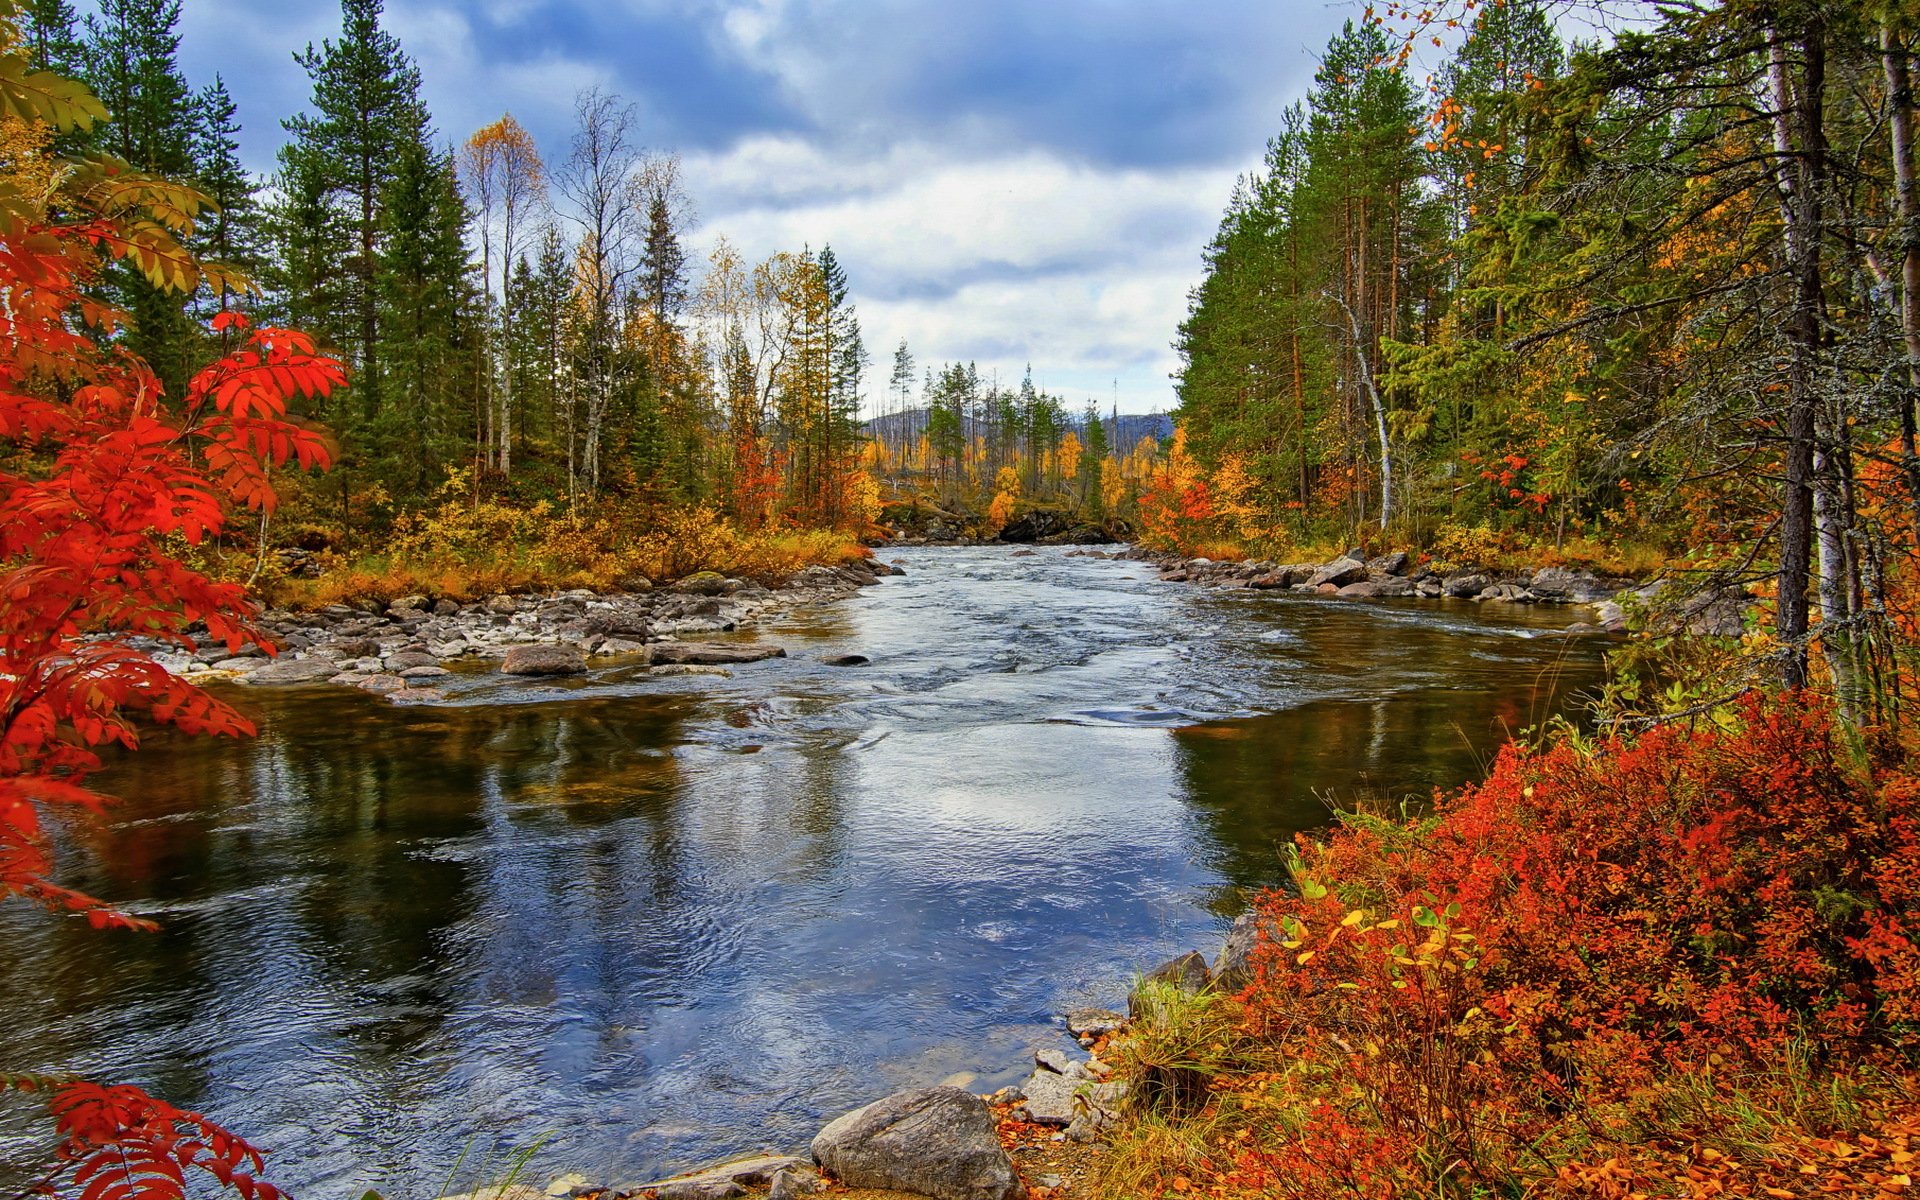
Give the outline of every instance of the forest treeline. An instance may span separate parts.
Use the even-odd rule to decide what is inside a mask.
[[[1844,695],[1882,684],[1892,640],[1905,635],[1900,561],[1911,554],[1920,507],[1914,412],[1920,374],[1920,207],[1912,157],[1912,6],[1730,4],[1632,9],[1624,29],[1594,44],[1567,46],[1539,0],[1504,0],[1444,11],[1369,10],[1330,40],[1308,96],[1283,114],[1260,169],[1240,180],[1211,246],[1179,338],[1180,445],[1168,464],[1155,536],[1164,543],[1390,540],[1472,560],[1513,552],[1613,560],[1630,543],[1775,597],[1774,656],[1787,683],[1804,682],[1815,641]],[[1423,90],[1409,55],[1456,43]]]
[[[437,127],[422,98],[420,68],[382,21],[381,0],[344,0],[339,34],[293,54],[312,85],[307,109],[280,120],[285,136],[271,177],[252,177],[239,157],[240,114],[221,77],[195,89],[179,67],[179,0],[106,0],[82,20],[67,0],[25,0],[21,32],[34,67],[85,82],[114,119],[48,144],[44,131],[19,130],[35,152],[107,154],[141,172],[190,183],[216,204],[189,238],[189,249],[251,283],[234,290],[217,274],[184,299],[122,264],[107,269],[100,292],[129,315],[122,342],[153,365],[171,396],[222,348],[207,319],[223,310],[308,331],[349,365],[351,385],[303,415],[327,427],[341,452],[326,480],[285,480],[287,503],[265,539],[347,559],[392,548],[470,550],[500,539],[554,541],[556,526],[611,516],[598,539],[721,516],[740,529],[873,531],[883,488],[955,488],[1013,464],[1027,494],[1059,490],[1106,457],[1101,430],[1079,441],[1058,397],[984,380],[972,364],[942,364],[919,375],[904,341],[895,350],[884,404],[901,436],[867,436],[862,407],[871,361],[843,267],[830,246],[801,247],[752,263],[721,236],[703,258],[687,248],[696,213],[674,153],[648,149],[634,109],[617,95],[591,88],[577,96],[569,143],[543,149],[510,114],[458,139]],[[1144,478],[1144,458],[1120,454],[1111,473]]]

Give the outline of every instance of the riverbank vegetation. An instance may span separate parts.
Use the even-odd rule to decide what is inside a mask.
[[[1644,1196],[1890,1194],[1913,1186],[1920,919],[1914,892],[1914,551],[1920,515],[1915,402],[1920,393],[1920,251],[1912,154],[1911,13],[1846,5],[1668,7],[1602,41],[1566,48],[1541,6],[1523,2],[1411,12],[1383,6],[1332,40],[1309,98],[1287,114],[1262,168],[1235,191],[1183,330],[1180,430],[1141,505],[1145,535],[1161,544],[1279,547],[1365,529],[1451,559],[1625,542],[1659,549],[1675,584],[1741,589],[1756,606],[1744,639],[1642,638],[1620,653],[1596,733],[1560,728],[1502,751],[1487,780],[1420,812],[1351,814],[1293,848],[1291,888],[1260,899],[1255,979],[1238,993],[1168,997],[1137,1038],[1135,1102],[1098,1194],[1254,1196]],[[1422,95],[1408,56],[1462,36]]]

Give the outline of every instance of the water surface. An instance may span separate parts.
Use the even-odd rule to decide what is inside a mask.
[[[598,1182],[628,1182],[746,1148],[798,1146],[829,1116],[893,1088],[949,1080],[982,1089],[1017,1080],[1028,1048],[1057,1041],[1056,1014],[1075,1004],[1121,1002],[1129,975],[1191,946],[1211,952],[1247,890],[1279,881],[1279,847],[1353,798],[1423,796],[1472,776],[1503,737],[1568,709],[1599,678],[1599,644],[1550,635],[1576,613],[1449,602],[1364,603],[1158,584],[1144,565],[980,548],[893,551],[909,574],[747,635],[781,642],[792,657],[739,667],[732,678],[658,678],[618,667],[562,683],[464,673],[444,706],[396,708],[375,697],[326,688],[240,693],[262,734],[246,744],[159,738],[99,779],[126,800],[110,826],[75,828],[63,850],[63,878],[163,922],[159,935],[103,934],[16,904],[0,910],[0,1064],[137,1082],[232,1125],[273,1150],[274,1175],[308,1197],[433,1197],[450,1176],[496,1173],[511,1154],[544,1138],[534,1171],[580,1170]],[[20,1177],[35,1148],[14,1108],[0,1118],[0,1184]],[[868,667],[828,668],[822,656],[867,654]]]

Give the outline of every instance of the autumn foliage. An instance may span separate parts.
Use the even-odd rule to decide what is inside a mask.
[[[0,223],[0,345],[0,685],[0,898],[19,896],[85,915],[97,927],[141,928],[145,923],[53,880],[48,822],[60,811],[98,812],[107,801],[85,785],[105,745],[135,746],[141,721],[207,734],[243,734],[252,727],[227,705],[168,673],[129,642],[135,636],[178,644],[266,645],[242,587],[209,579],[187,556],[241,511],[272,508],[274,468],[326,466],[330,452],[322,434],[287,415],[290,397],[325,395],[343,382],[342,368],[296,332],[268,329],[248,333],[240,317],[223,313],[213,329],[234,345],[175,398],[166,397],[152,370],[113,341],[122,318],[85,291],[105,256],[139,257],[119,221],[107,217],[59,225],[16,218]],[[92,1200],[164,1200],[186,1194],[190,1177],[203,1176],[252,1200],[274,1200],[279,1191],[257,1180],[260,1155],[240,1138],[136,1088],[45,1077],[0,1076],[0,1090],[46,1093],[60,1138],[53,1170],[35,1186],[43,1193]]]
[[[1211,1116],[1246,1132],[1221,1137],[1192,1176],[1230,1194],[1400,1196],[1546,1189],[1570,1195],[1691,1194],[1797,1195],[1823,1182],[1847,1130],[1828,1127],[1836,1113],[1806,1099],[1808,1079],[1823,1078],[1831,1100],[1865,1076],[1898,1081],[1920,1037],[1920,779],[1907,770],[1861,775],[1837,752],[1828,712],[1801,699],[1750,697],[1725,727],[1654,729],[1638,739],[1503,750],[1489,777],[1413,823],[1358,817],[1298,849],[1294,889],[1265,897],[1255,980],[1241,996],[1244,1036],[1280,1068],[1217,1080]],[[1869,1132],[1838,1157],[1893,1179],[1910,1154],[1890,1159]],[[1771,1112],[1766,1136],[1733,1146],[1732,1113]],[[1905,1131],[1911,1116],[1896,1103],[1878,1121]],[[1689,1190],[1688,1172],[1717,1185]]]

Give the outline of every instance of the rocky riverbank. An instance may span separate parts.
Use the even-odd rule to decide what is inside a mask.
[[[701,636],[729,632],[797,608],[841,599],[902,570],[871,561],[856,565],[806,568],[778,589],[705,571],[662,586],[607,595],[583,590],[524,595],[498,595],[475,603],[408,595],[389,604],[335,605],[309,612],[268,610],[259,623],[282,649],[276,658],[253,646],[234,655],[216,644],[190,654],[160,643],[142,644],[169,672],[198,679],[230,678],[250,687],[325,683],[362,688],[397,702],[430,702],[442,698],[436,683],[464,665],[497,662],[504,674],[544,676],[584,673],[593,659],[614,659],[662,674],[724,673],[728,665],[785,655],[781,647],[760,643],[698,641]]]
[[[1746,589],[1709,578],[1691,583],[1671,579],[1639,580],[1601,576],[1588,570],[1549,565],[1528,571],[1477,569],[1442,572],[1416,562],[1404,551],[1370,557],[1355,548],[1330,561],[1280,564],[1272,561],[1228,562],[1164,554],[1133,547],[1113,554],[1092,549],[1074,552],[1087,556],[1130,558],[1155,564],[1161,581],[1208,587],[1282,591],[1359,600],[1394,599],[1464,600],[1478,602],[1587,606],[1595,619],[1569,623],[1566,633],[1624,633],[1634,613],[1645,614],[1652,623],[1698,635],[1739,637],[1752,598]]]

